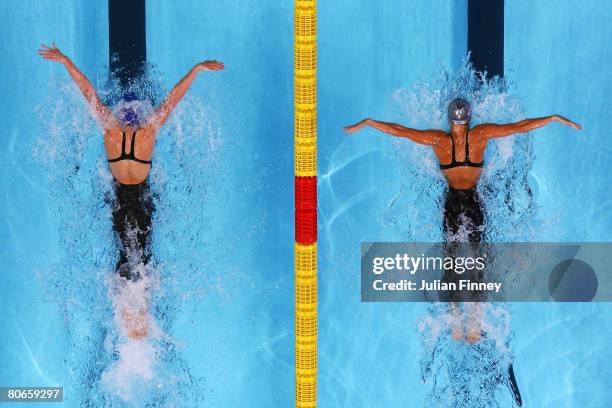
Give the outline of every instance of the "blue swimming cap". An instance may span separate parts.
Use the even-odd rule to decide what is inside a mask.
[[[124,124],[133,127],[138,127],[140,123],[138,114],[135,109],[131,106],[126,106],[121,109],[121,113]],[[140,100],[133,92],[126,92],[121,99],[122,103],[127,103]]]

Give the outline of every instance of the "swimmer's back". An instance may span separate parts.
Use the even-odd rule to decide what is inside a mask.
[[[137,184],[141,183],[147,179],[152,165],[149,163],[152,159],[155,141],[155,131],[152,127],[137,128],[126,127],[124,130],[118,127],[106,129],[104,133],[104,143],[107,157],[112,174],[115,180],[122,184]],[[132,146],[134,146],[134,150],[132,153]]]

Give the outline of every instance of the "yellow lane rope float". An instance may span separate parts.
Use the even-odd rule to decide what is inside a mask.
[[[316,37],[316,0],[296,0],[294,15],[294,102],[295,211],[295,357],[296,388],[295,406],[301,408],[316,407],[317,363],[317,244],[316,146],[317,128],[316,95],[316,68],[317,60]]]

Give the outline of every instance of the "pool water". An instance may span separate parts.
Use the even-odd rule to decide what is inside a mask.
[[[146,288],[118,296],[112,271],[116,258],[109,208],[112,191],[99,133],[62,68],[36,56],[38,44],[55,42],[93,81],[101,93],[108,92],[108,19],[106,2],[7,0],[1,4],[3,52],[12,63],[0,66],[0,89],[3,96],[0,165],[1,182],[0,287],[0,385],[64,385],[66,406],[232,406],[282,407],[293,405],[293,231],[292,4],[274,2],[147,2],[147,51],[152,86],[163,94],[198,61],[217,58],[227,65],[224,73],[202,73],[159,137],[151,183],[157,203],[153,241],[156,263],[146,284],[152,305],[151,318],[154,336],[142,343],[126,342],[114,317],[114,304],[140,297]],[[428,304],[369,304],[360,302],[359,244],[363,241],[440,240],[439,216],[443,186],[430,153],[369,130],[347,137],[341,128],[368,116],[415,126],[443,126],[440,105],[445,96],[472,89],[459,81],[472,75],[465,65],[467,20],[466,1],[356,3],[344,0],[319,3],[319,397],[319,406],[359,407],[434,406],[511,406],[510,392],[490,374],[512,359],[526,407],[607,407],[611,405],[608,335],[612,332],[612,308],[607,304],[499,304],[498,342],[471,349],[428,334],[423,325],[442,312]],[[493,85],[477,96],[476,120],[509,120],[560,113],[584,125],[582,133],[556,124],[491,146],[486,157],[492,168],[482,181],[498,192],[509,183],[515,195],[513,212],[497,194],[488,195],[492,234],[502,241],[610,241],[612,228],[607,119],[612,110],[605,100],[612,90],[605,65],[611,58],[609,6],[596,0],[581,2],[543,0],[535,2],[505,2],[505,43],[506,89]],[[463,394],[471,398],[467,403],[455,400]]]

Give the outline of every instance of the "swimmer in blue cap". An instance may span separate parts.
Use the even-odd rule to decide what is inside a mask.
[[[138,107],[141,103],[134,93],[125,93],[118,104],[119,108],[114,114],[109,107],[103,103],[90,81],[67,56],[62,53],[55,44],[51,47],[42,44],[38,52],[42,58],[63,64],[84,96],[92,114],[103,130],[105,148],[110,170],[115,181],[116,200],[113,207],[113,223],[120,242],[120,252],[116,272],[121,276],[129,280],[136,280],[140,278],[140,272],[150,259],[149,239],[153,206],[147,181],[152,164],[153,152],[157,133],[164,124],[178,103],[186,93],[199,72],[204,71],[219,71],[225,67],[220,61],[206,61],[196,64],[174,87],[150,117],[141,117]],[[130,333],[130,337],[141,338],[146,335],[146,327],[141,324],[129,324],[133,329]],[[142,322],[140,316],[125,316],[126,321]]]

